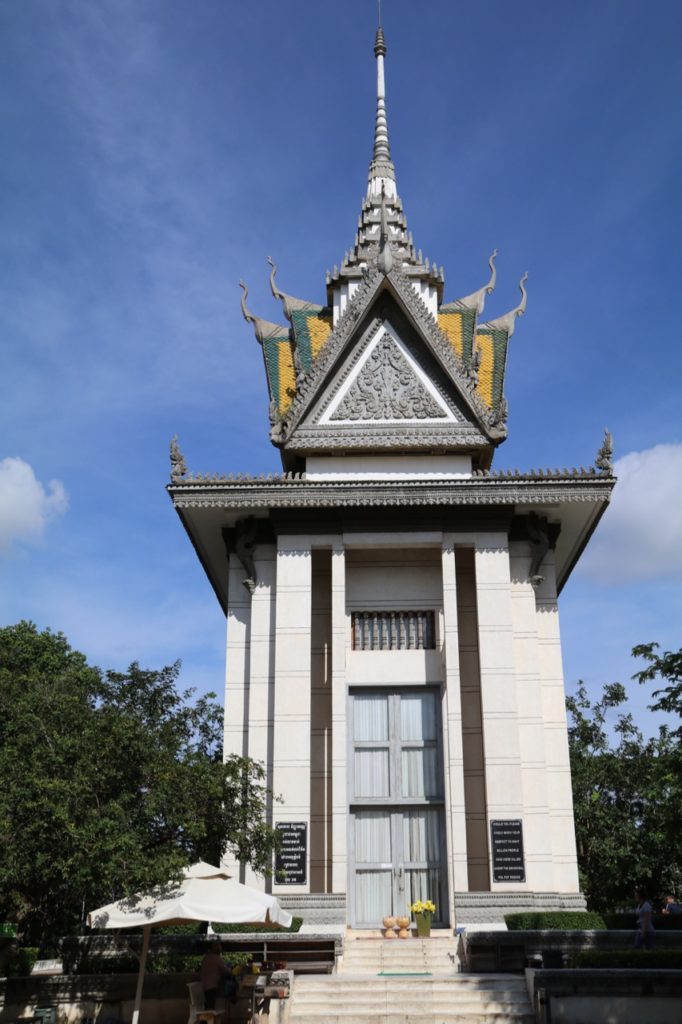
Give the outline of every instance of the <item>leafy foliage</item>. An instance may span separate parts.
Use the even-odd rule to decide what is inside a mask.
[[[100,671],[70,647],[63,634],[38,631],[30,622],[0,629],[0,918],[19,923],[25,942],[52,949],[56,937],[78,929],[84,911],[180,877],[183,866],[200,858],[216,864],[226,847],[261,872],[270,864],[275,836],[264,820],[268,796],[261,765],[239,757],[221,761],[222,711],[212,694],[192,702],[192,691],[178,692],[179,663],[153,672],[133,663],[125,673]]]
[[[682,885],[682,854],[678,841],[679,809],[682,804],[682,730],[661,726],[657,736],[646,739],[630,714],[621,709],[627,700],[626,690],[620,683],[605,685],[600,699],[591,702],[583,685],[567,701],[574,806],[581,884],[591,908],[600,911],[632,905],[634,888],[643,887],[654,896],[678,891]],[[636,646],[632,654],[649,659],[650,665],[633,677],[644,683],[659,676],[669,683],[653,693],[657,700],[652,709],[680,713],[680,668],[682,653],[656,656],[656,644]],[[609,714],[617,710],[615,723],[610,723]]]
[[[526,912],[512,913],[504,915],[505,922],[509,931],[532,930],[604,930],[606,926],[603,918],[600,913],[584,911],[548,911],[544,912]]]

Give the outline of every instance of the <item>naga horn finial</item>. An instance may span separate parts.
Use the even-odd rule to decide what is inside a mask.
[[[490,279],[485,287],[486,294],[491,294],[495,288],[497,273],[495,265],[495,260],[498,255],[498,249],[495,247],[490,257],[488,262],[491,273]]]
[[[275,282],[275,276],[277,272],[277,267],[271,256],[267,256],[267,261],[271,268],[271,271],[269,280],[272,294],[275,298],[280,300],[283,298],[283,294],[278,289]]]
[[[255,323],[256,319],[254,315],[249,312],[246,305],[246,301],[248,294],[248,287],[240,278],[239,285],[242,290],[241,303],[241,308],[244,319],[248,322]]]

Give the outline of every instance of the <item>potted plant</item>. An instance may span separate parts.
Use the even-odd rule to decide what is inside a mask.
[[[419,900],[411,904],[409,909],[415,915],[417,927],[417,935],[421,938],[429,938],[431,929],[431,920],[436,908],[435,904],[430,900],[423,901]]]

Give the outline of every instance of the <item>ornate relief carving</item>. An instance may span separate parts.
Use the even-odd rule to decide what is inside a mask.
[[[386,333],[379,341],[339,406],[330,418],[334,421],[428,419],[446,418],[446,413],[424,386],[390,335]]]
[[[173,484],[182,482],[188,471],[185,460],[180,449],[177,435],[174,435],[171,440],[170,445],[171,479]]]
[[[604,441],[597,454],[595,461],[595,466],[602,474],[612,474],[614,469],[613,458],[613,439],[611,434],[608,429],[605,429]]]

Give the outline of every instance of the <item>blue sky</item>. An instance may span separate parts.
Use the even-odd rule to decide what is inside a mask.
[[[371,151],[375,81],[373,0],[234,3],[230,0],[11,0],[0,6],[1,202],[0,623],[26,618],[62,631],[98,665],[121,668],[134,658],[151,667],[182,658],[185,685],[222,690],[224,618],[166,495],[169,438],[176,431],[191,470],[272,472],[280,464],[267,436],[267,393],[260,351],[239,310],[239,277],[248,281],[253,311],[276,320],[280,312],[268,291],[266,255],[276,258],[282,289],[318,302],[324,299],[324,274],[352,243]],[[571,4],[384,0],[389,126],[399,188],[415,243],[446,269],[446,300],[470,293],[486,281],[489,252],[499,247],[497,288],[485,311],[495,317],[517,303],[517,279],[528,269],[529,307],[511,342],[506,387],[510,408],[509,439],[496,455],[496,467],[591,465],[606,425],[614,435],[622,482],[592,545],[561,598],[566,685],[629,679],[633,644],[653,640],[680,647],[682,560],[682,442],[680,325],[681,7],[678,1],[580,0]],[[648,731],[647,694],[632,684],[632,707]]]

